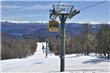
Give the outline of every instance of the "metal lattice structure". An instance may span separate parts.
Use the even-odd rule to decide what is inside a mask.
[[[53,8],[54,9],[50,10],[50,19],[51,17],[55,18],[61,15],[62,13],[62,15],[66,15],[67,16],[65,17],[70,19],[74,16],[80,12],[80,11],[75,9],[74,6],[70,5],[53,5],[52,4]]]

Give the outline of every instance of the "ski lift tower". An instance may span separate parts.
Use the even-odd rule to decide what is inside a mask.
[[[65,31],[65,23],[66,19],[70,19],[77,14],[81,12],[80,11],[75,9],[74,8],[72,5],[53,5],[52,4],[53,8],[54,9],[50,10],[50,18],[53,17],[54,18],[59,17],[61,24],[61,28],[60,32],[61,34],[60,39],[61,37],[61,43],[60,56],[60,72],[63,72],[65,69],[65,37],[64,39]]]

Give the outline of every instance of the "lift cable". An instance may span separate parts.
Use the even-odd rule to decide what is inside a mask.
[[[99,2],[95,4],[88,6],[84,8],[80,9],[82,11],[92,7],[96,6],[105,2],[105,0],[100,2]]]

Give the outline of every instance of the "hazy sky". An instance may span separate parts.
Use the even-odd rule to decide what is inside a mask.
[[[1,14],[2,20],[17,21],[29,21],[33,22],[38,21],[48,21],[49,19],[49,10],[52,9],[52,4],[58,4],[59,2],[68,4],[73,5],[74,5],[75,8],[80,10],[80,9],[84,8],[93,4],[95,4],[101,1],[104,1],[102,0],[95,0],[97,1],[93,0],[94,1],[86,0],[65,0],[67,1],[63,0],[62,1],[60,0],[61,1],[57,0],[23,0],[25,1],[21,0],[22,1],[18,0],[10,0],[12,1],[6,0],[2,0],[1,7]],[[110,11],[110,0],[105,0],[105,2],[102,2],[104,3],[98,5],[85,10],[81,10],[80,12],[81,13],[75,16],[70,20],[66,20],[68,21],[75,22],[90,22],[88,21],[97,22],[110,22],[110,16],[109,18],[110,13],[109,15]]]

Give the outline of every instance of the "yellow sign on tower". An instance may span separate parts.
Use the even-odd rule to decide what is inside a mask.
[[[50,20],[48,24],[48,31],[51,32],[58,32],[59,25],[58,21],[52,20]]]

